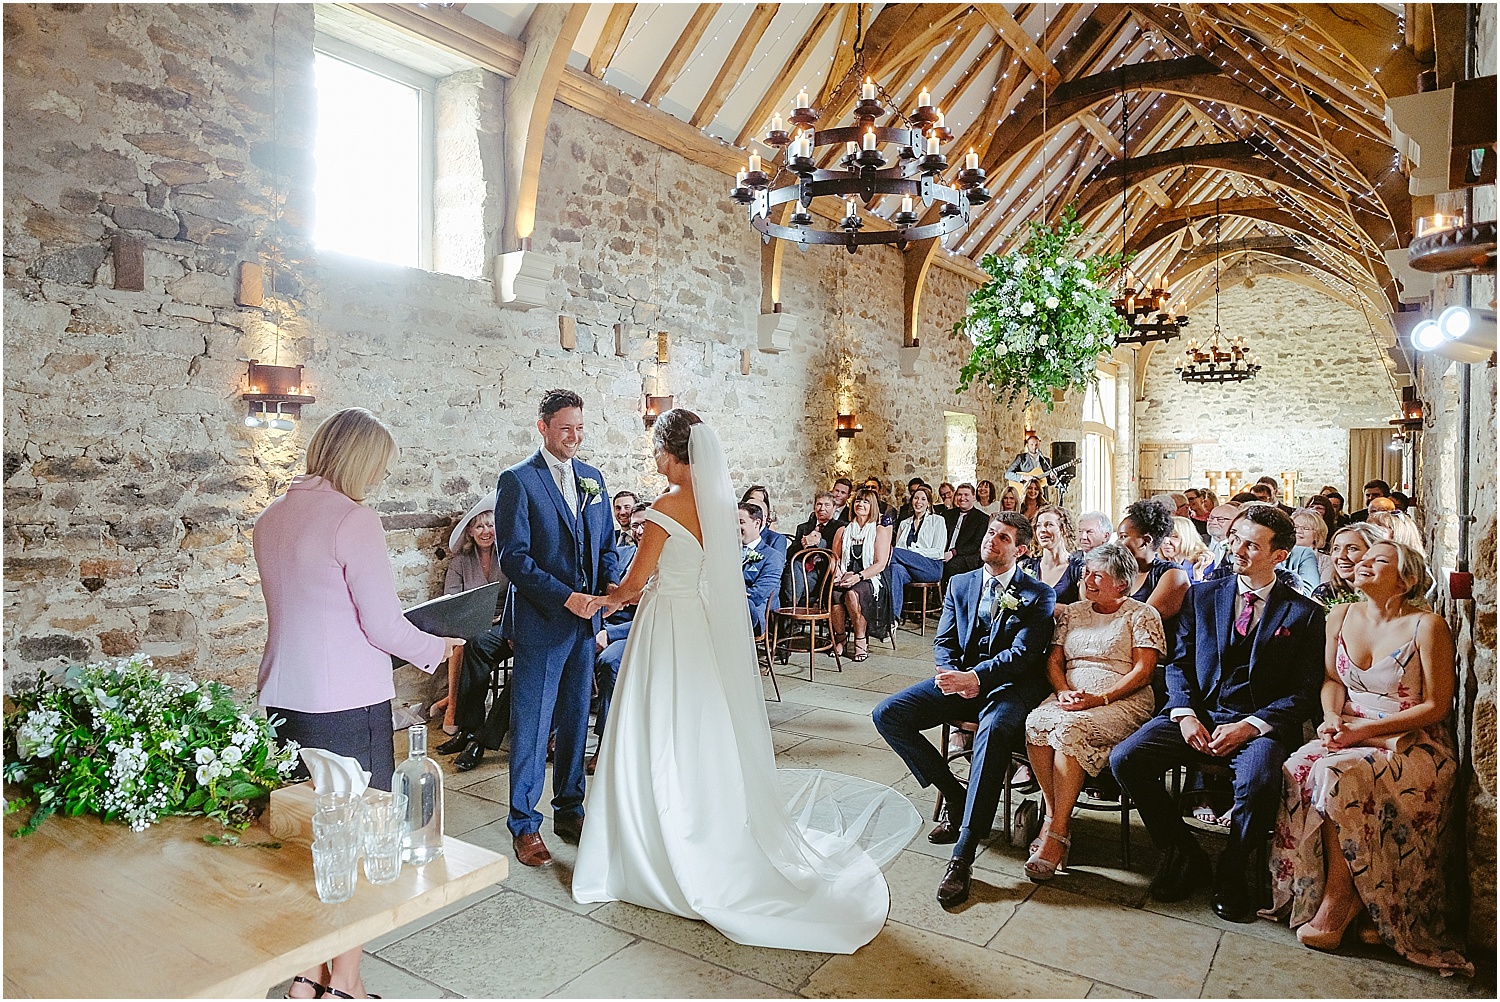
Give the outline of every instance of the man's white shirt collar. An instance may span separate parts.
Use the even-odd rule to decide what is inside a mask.
[[[1013,564],[1011,568],[1005,572],[999,575],[995,575],[990,572],[987,565],[983,566],[982,595],[990,586],[991,579],[999,579],[1001,591],[1008,588],[1014,577],[1017,567]]]
[[[1251,588],[1246,578],[1241,575],[1236,575],[1237,585],[1237,596],[1241,596],[1252,591],[1263,604],[1268,600],[1269,594],[1275,583],[1275,578],[1268,584],[1261,588]]]
[[[555,456],[544,446],[541,451],[549,467],[555,470],[559,470],[565,474],[571,472],[573,459],[563,459]]]

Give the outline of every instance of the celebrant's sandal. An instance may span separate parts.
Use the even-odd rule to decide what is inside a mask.
[[[352,999],[356,997],[331,987],[326,987],[325,990],[328,995],[336,998],[345,999]],[[382,996],[372,993],[367,993],[366,997],[376,999],[382,998]]]
[[[300,975],[295,975],[292,980],[293,984],[300,983],[310,985],[315,994],[312,998],[316,999],[322,998],[325,993],[329,991],[327,987],[317,982]],[[294,998],[289,991],[284,997],[286,998]]]
[[[868,642],[868,637],[860,637],[856,636],[854,639],[854,653],[850,660],[857,662],[863,662],[869,657]]]

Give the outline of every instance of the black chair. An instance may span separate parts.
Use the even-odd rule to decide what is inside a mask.
[[[836,670],[841,672],[841,658],[835,647],[831,618],[831,598],[833,583],[831,551],[821,548],[807,548],[789,558],[785,572],[791,574],[792,596],[805,595],[806,605],[786,605],[771,611],[767,626],[771,636],[768,641],[773,656],[785,664],[798,639],[805,638],[809,667],[809,681],[813,681],[815,653],[826,650],[834,656]],[[806,630],[803,634],[782,636],[783,626],[789,633],[798,628]],[[826,634],[826,642],[819,639],[820,625]]]

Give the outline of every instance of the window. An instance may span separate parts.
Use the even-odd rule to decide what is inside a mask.
[[[318,123],[315,154],[316,162],[314,240],[319,248],[410,267],[431,267],[433,78],[345,43],[320,36],[315,54]]]
[[[1084,401],[1082,430],[1083,434],[1081,511],[1104,511],[1114,520],[1115,431],[1117,416],[1117,375],[1113,368],[1101,366],[1097,373],[1097,380],[1088,390]]]
[[[974,483],[977,477],[977,421],[974,415],[954,412],[945,412],[944,463],[944,479],[956,485],[963,483]]]

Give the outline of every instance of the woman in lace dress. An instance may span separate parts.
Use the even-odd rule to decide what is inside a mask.
[[[1454,645],[1444,618],[1417,606],[1427,575],[1421,554],[1402,544],[1384,540],[1371,546],[1356,568],[1354,583],[1367,600],[1333,607],[1328,616],[1327,676],[1320,695],[1324,717],[1315,739],[1288,757],[1283,767],[1287,782],[1271,850],[1274,915],[1288,917],[1302,944],[1317,949],[1336,950],[1350,925],[1366,914],[1380,940],[1413,962],[1448,972],[1473,973],[1472,967],[1456,950],[1446,927],[1445,861],[1451,844],[1451,800],[1458,767],[1449,723],[1454,687]]]
[[[1150,682],[1159,657],[1166,649],[1160,614],[1152,607],[1128,596],[1137,572],[1137,559],[1131,551],[1116,542],[1097,546],[1085,556],[1081,591],[1085,600],[1056,608],[1057,625],[1047,671],[1055,693],[1029,714],[1025,725],[1028,757],[1043,794],[1046,818],[1024,869],[1036,881],[1048,880],[1066,863],[1072,810],[1088,776],[1097,776],[1107,765],[1112,748],[1153,716],[1154,703]]]

